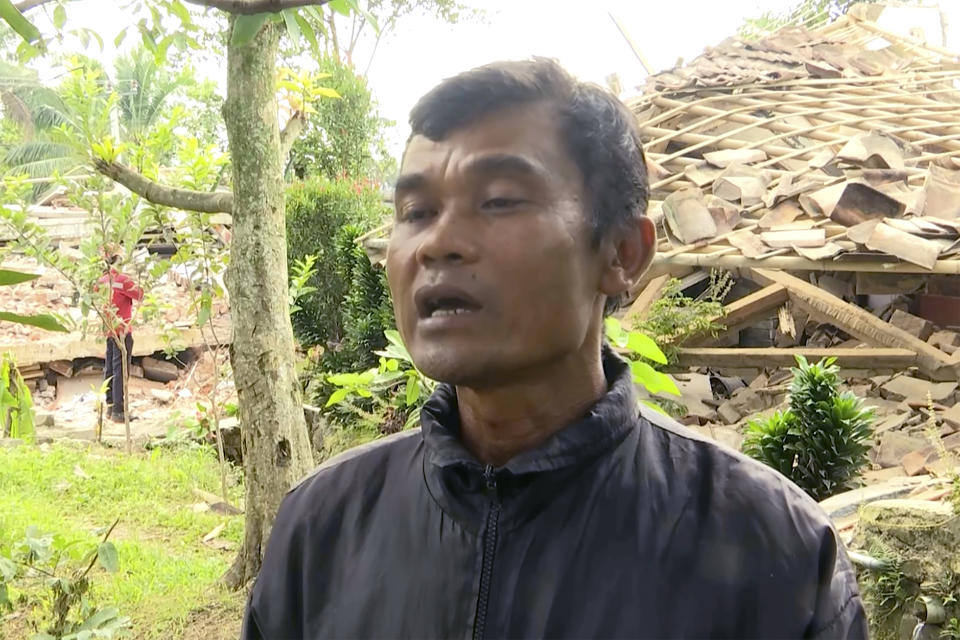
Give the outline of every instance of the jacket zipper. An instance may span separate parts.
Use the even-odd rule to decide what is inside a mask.
[[[484,472],[484,478],[487,492],[490,498],[490,507],[487,513],[483,555],[475,624],[473,636],[473,640],[482,640],[485,635],[485,626],[489,600],[490,586],[497,539],[497,530],[501,507],[498,495],[496,479],[492,465],[486,465]]]

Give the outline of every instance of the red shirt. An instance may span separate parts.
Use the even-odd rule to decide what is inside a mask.
[[[98,280],[98,284],[112,284],[112,294],[111,301],[113,309],[113,314],[108,314],[108,318],[117,329],[122,329],[124,334],[128,333],[132,315],[132,308],[134,300],[139,301],[143,299],[143,292],[130,277],[112,268],[109,273],[104,275]],[[107,328],[112,333],[112,327]]]

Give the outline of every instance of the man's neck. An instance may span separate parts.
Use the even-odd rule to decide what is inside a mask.
[[[588,356],[577,354],[543,371],[535,378],[500,387],[480,389],[458,386],[457,395],[463,443],[482,463],[501,466],[518,454],[535,447],[582,415],[607,392],[607,383],[603,371],[599,347]]]

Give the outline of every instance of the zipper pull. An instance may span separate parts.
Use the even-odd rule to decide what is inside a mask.
[[[497,485],[493,465],[487,464],[484,470],[484,479],[487,491],[494,497],[496,497]]]

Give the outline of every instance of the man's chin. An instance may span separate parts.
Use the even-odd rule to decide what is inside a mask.
[[[452,345],[434,345],[427,349],[410,351],[418,369],[426,376],[439,382],[451,384],[457,386],[470,386],[471,382],[484,378],[485,360],[489,358],[489,354],[475,348],[458,348]]]

